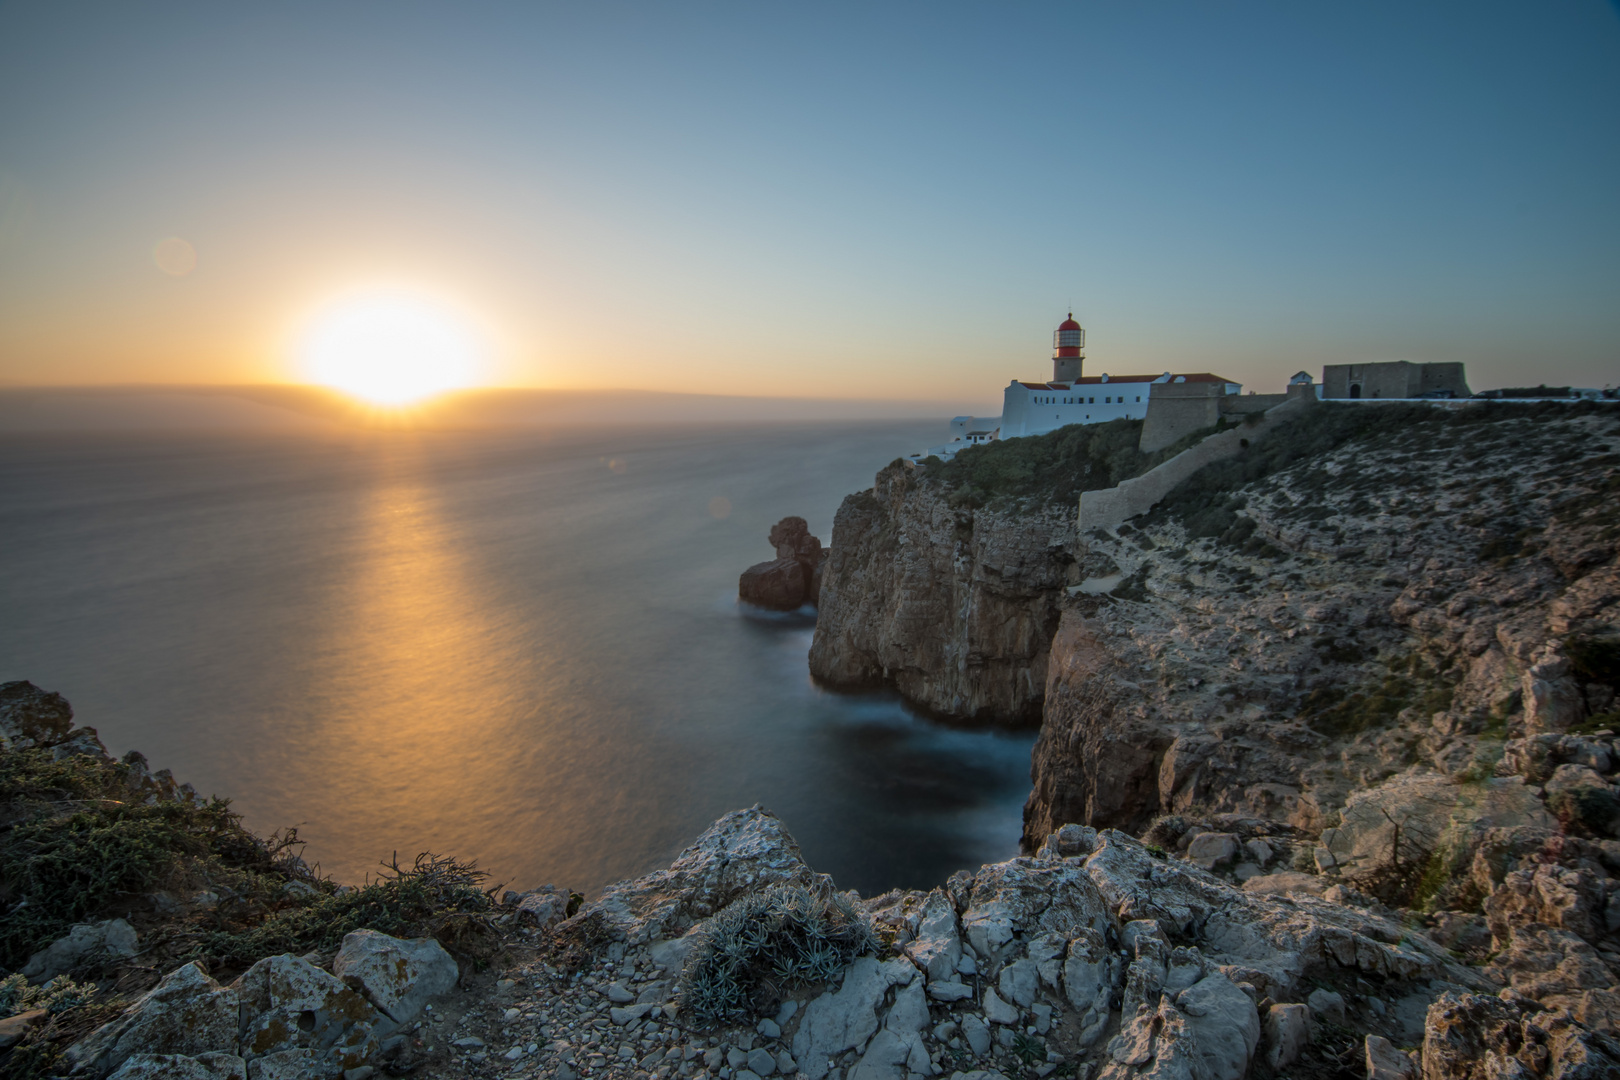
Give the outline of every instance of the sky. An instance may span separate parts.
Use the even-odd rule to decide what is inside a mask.
[[[1620,19],[1611,3],[813,3],[292,3],[0,3],[0,386],[301,381],[308,327],[355,297],[390,289],[448,313],[477,345],[480,381],[495,385],[995,403],[1009,378],[1049,378],[1052,330],[1071,308],[1088,329],[1088,372],[1213,371],[1272,393],[1296,370],[1358,360],[1466,361],[1473,388],[1541,382],[1599,386],[1620,382]]]

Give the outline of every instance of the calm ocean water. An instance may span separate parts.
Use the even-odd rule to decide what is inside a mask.
[[[662,866],[723,811],[761,802],[784,819],[814,867],[865,893],[940,883],[952,870],[1015,854],[1033,736],[954,731],[912,716],[890,696],[823,693],[808,680],[809,617],[751,615],[734,602],[738,572],[771,555],[764,536],[779,517],[800,513],[826,542],[840,498],[869,485],[878,467],[939,436],[940,422],[505,433],[321,435],[10,435],[0,439],[0,680],[25,678],[64,694],[116,754],[134,748],[204,791],[228,795],[257,830],[296,824],[325,872],[357,881],[395,851],[407,859],[423,849],[472,857],[515,887],[554,882],[586,891]]]

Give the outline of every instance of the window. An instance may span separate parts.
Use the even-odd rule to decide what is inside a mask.
[[[1095,399],[1094,397],[1090,397],[1089,399],[1089,403],[1093,404],[1095,403]]]
[[[1135,399],[1136,403],[1140,403],[1141,402],[1141,398],[1138,394]]]

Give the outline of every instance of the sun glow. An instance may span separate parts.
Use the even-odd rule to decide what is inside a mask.
[[[442,392],[474,384],[480,375],[482,353],[475,333],[456,315],[433,300],[414,294],[390,292],[370,294],[336,303],[318,313],[305,332],[300,351],[304,368],[310,379],[379,405],[399,406]]]

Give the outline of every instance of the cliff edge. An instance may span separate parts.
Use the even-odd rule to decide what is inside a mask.
[[[1045,694],[1049,647],[1058,625],[1064,587],[1076,581],[1074,504],[1082,490],[1105,488],[1142,473],[1182,451],[1191,439],[1148,455],[1136,450],[1142,422],[1122,420],[965,449],[948,463],[933,457],[916,466],[898,460],[878,474],[871,489],[847,497],[837,512],[809,664],[814,678],[835,688],[893,687],[910,703],[937,717],[983,723],[1038,724]]]

